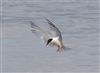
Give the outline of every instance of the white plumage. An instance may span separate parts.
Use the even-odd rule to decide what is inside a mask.
[[[32,31],[34,34],[34,31],[37,32],[35,31],[40,32],[42,33],[42,37],[46,43],[46,47],[48,44],[51,45],[58,47],[57,51],[62,52],[60,51],[64,51],[64,46],[62,40],[61,32],[60,31],[50,20],[46,19],[49,25],[50,31],[50,32],[54,32],[50,34],[54,35],[52,36],[54,37],[49,37],[49,33],[48,33],[38,26],[31,21],[30,23],[31,25]]]

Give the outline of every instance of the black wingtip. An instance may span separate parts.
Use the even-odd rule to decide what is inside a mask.
[[[30,24],[33,29],[33,25],[32,27],[33,23],[32,21],[29,21]]]
[[[48,21],[49,22],[51,21],[47,18],[45,16],[44,19]]]
[[[31,21],[28,22],[32,25],[34,23]]]
[[[48,21],[49,24],[53,24],[54,25],[49,19],[45,17],[45,20]]]
[[[35,22],[29,21],[32,26],[34,23]]]
[[[30,21],[31,28],[35,28],[38,27],[34,22]]]

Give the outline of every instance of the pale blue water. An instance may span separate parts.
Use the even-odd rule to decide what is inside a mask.
[[[3,48],[2,49],[2,72],[86,72],[99,72],[99,4],[98,0],[2,0],[2,30],[3,28],[2,34],[3,32],[2,44]],[[34,34],[30,31],[30,26],[29,21],[33,21],[42,26],[45,22],[44,17],[46,17],[53,21],[57,27],[61,30],[63,38],[63,42],[64,42],[66,46],[70,47],[71,49],[66,51],[62,53],[57,53],[55,48],[50,47],[46,47],[40,39],[36,38]]]

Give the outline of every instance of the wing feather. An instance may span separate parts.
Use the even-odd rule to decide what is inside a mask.
[[[42,34],[42,38],[46,43],[49,38],[48,34],[41,28],[31,21],[30,20],[31,28],[34,28],[31,30],[33,33],[37,31],[37,32],[41,32]]]
[[[61,32],[60,31],[49,19],[45,18],[48,22],[49,26],[50,24],[50,29],[54,34],[55,37],[59,36],[62,40]]]

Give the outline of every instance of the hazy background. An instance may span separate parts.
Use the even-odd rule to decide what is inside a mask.
[[[2,15],[2,34],[3,32],[2,44],[3,48],[2,49],[2,71],[5,72],[54,72],[99,72],[99,23],[99,0],[2,0],[2,13],[0,16]],[[63,38],[63,41],[67,47],[70,47],[71,49],[66,51],[62,53],[57,53],[55,48],[51,47],[45,47],[45,44],[39,39],[38,38],[40,37],[35,37],[35,36],[30,30],[30,26],[29,21],[32,21],[41,26],[44,27],[46,26],[46,22],[44,18],[45,17],[46,17],[56,24],[56,26],[61,30]]]

